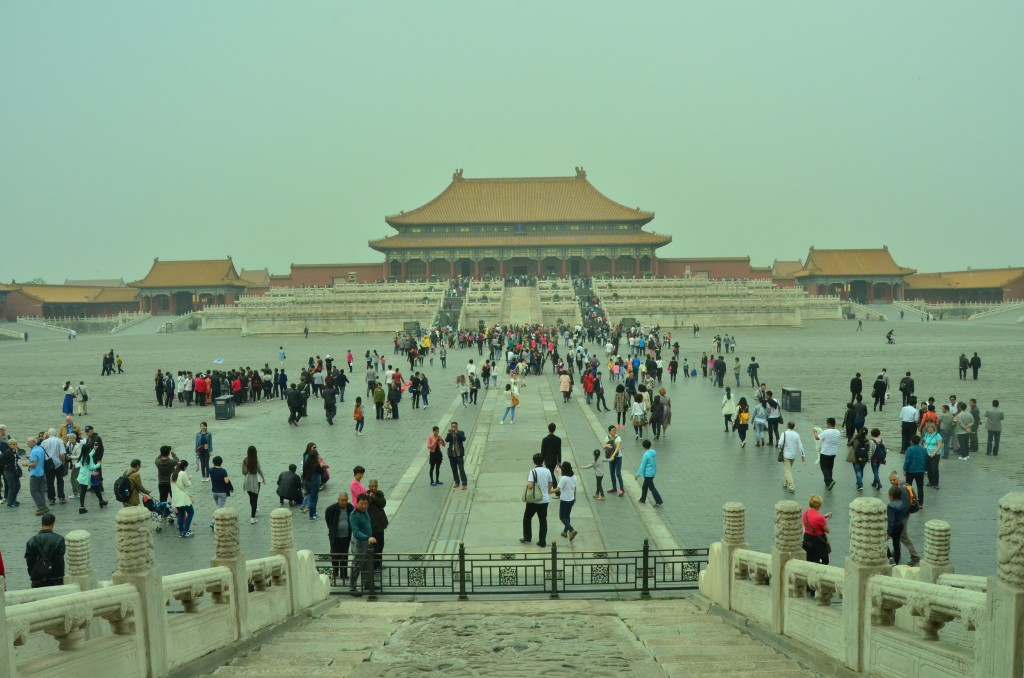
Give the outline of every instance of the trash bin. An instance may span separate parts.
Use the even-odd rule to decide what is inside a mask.
[[[235,413],[235,403],[233,397],[229,395],[217,397],[215,400],[215,418],[218,420],[227,420],[233,418]]]
[[[782,401],[781,405],[784,410],[792,412],[800,412],[801,408],[802,394],[801,390],[792,388],[782,388]]]

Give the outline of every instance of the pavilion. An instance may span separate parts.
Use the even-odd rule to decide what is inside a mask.
[[[982,302],[994,303],[1024,300],[1024,268],[1003,268],[917,274],[906,276],[906,297],[933,303],[949,303]]]
[[[572,177],[466,179],[460,169],[455,172],[448,187],[432,200],[413,210],[386,217],[385,222],[399,234],[369,241],[370,247],[385,254],[384,270],[390,279],[401,281],[456,277],[595,275],[631,275],[658,274],[656,250],[672,241],[670,237],[642,230],[655,213],[625,206],[608,198],[592,186],[581,167]]]
[[[156,257],[150,271],[144,279],[131,283],[130,286],[139,290],[139,310],[157,315],[177,315],[201,309],[206,305],[232,305],[251,285],[241,278],[235,268],[231,256],[224,259],[212,260],[161,261]]]
[[[891,301],[903,299],[906,276],[915,273],[914,269],[902,267],[895,263],[886,245],[879,249],[847,249],[843,250],[817,249],[812,246],[802,269],[791,274],[798,284],[802,286],[809,294],[818,296],[837,295],[843,299],[869,303],[876,301]]]

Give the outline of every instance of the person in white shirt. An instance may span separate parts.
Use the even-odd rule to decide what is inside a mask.
[[[546,547],[547,521],[547,513],[550,500],[550,494],[553,488],[553,479],[549,470],[543,466],[543,456],[537,452],[533,457],[534,468],[529,472],[527,479],[527,486],[530,490],[535,486],[539,486],[541,490],[541,498],[539,502],[526,503],[523,519],[523,537],[521,543],[528,544],[532,542],[532,516],[537,515],[539,523],[539,540],[536,544],[541,547]]]
[[[559,517],[565,529],[561,533],[561,537],[568,537],[570,542],[579,534],[571,525],[571,514],[574,503],[577,484],[571,462],[566,461],[561,464],[561,476],[557,487],[554,491],[560,499],[559,512]]]
[[[471,358],[468,363],[466,369],[466,374],[469,376],[474,376],[477,370],[476,366]]]
[[[778,447],[783,458],[784,468],[784,477],[783,486],[791,493],[795,493],[795,485],[792,473],[792,467],[798,453],[802,462],[806,460],[804,448],[799,434],[794,430],[795,426],[795,422],[791,421],[787,423],[787,430],[783,432],[779,439]]]
[[[815,430],[814,437],[821,442],[820,459],[820,466],[825,485],[827,490],[832,490],[836,483],[833,477],[833,470],[841,436],[840,432],[836,427],[836,418],[829,417],[826,421],[826,428],[819,432]],[[799,441],[800,435],[794,433]]]
[[[905,454],[907,448],[910,444],[910,437],[916,433],[919,419],[919,413],[917,409],[917,399],[913,396],[909,396],[906,405],[902,407],[899,416],[901,431],[901,454]]]
[[[57,435],[56,429],[50,428],[38,444],[43,448],[46,460],[50,462],[45,468],[46,490],[50,506],[54,506],[58,499],[62,505],[66,503],[63,466],[66,459],[66,450],[64,444]]]

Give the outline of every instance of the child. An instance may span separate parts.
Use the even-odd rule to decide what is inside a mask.
[[[890,563],[894,565],[899,564],[901,556],[900,544],[900,540],[904,526],[903,518],[904,504],[902,498],[902,489],[898,486],[894,486],[889,489],[888,495],[889,501],[887,505],[887,534],[892,542],[892,546],[890,559]]]
[[[282,506],[287,499],[290,507],[302,502],[301,489],[301,480],[296,472],[298,467],[294,464],[289,464],[288,471],[280,473],[277,483],[277,493],[279,497],[279,504]]]
[[[574,505],[577,482],[570,462],[566,461],[561,464],[561,476],[557,487],[553,492],[559,496],[559,518],[565,528],[561,535],[568,538],[571,543],[578,534],[571,524],[571,512]]]
[[[684,357],[683,360],[683,364],[682,371],[683,369],[684,378],[690,378],[690,368],[689,364],[688,359]]]
[[[355,432],[357,436],[363,436],[364,415],[361,397],[356,397],[353,414],[353,418],[355,422]]]
[[[603,464],[608,461],[602,458],[602,454],[600,449],[594,449],[593,454],[594,460],[592,464],[581,467],[581,470],[593,467],[596,484],[596,490],[594,498],[600,501],[604,501],[605,499],[603,488],[602,486],[604,474],[604,468]]]

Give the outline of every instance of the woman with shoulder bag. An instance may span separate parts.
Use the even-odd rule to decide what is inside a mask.
[[[830,531],[827,520],[831,518],[831,513],[823,514],[819,511],[823,503],[822,497],[816,494],[810,496],[808,502],[809,508],[802,513],[802,521],[804,532],[802,546],[806,553],[806,561],[827,565],[829,564],[829,556],[831,549],[827,535]],[[813,597],[814,593],[808,588],[809,595]]]
[[[243,478],[243,489],[247,492],[250,502],[251,514],[250,523],[254,525],[257,521],[258,509],[258,497],[261,483],[265,483],[266,481],[261,469],[258,459],[256,447],[250,445],[247,450],[247,455],[242,464]]]
[[[631,422],[635,432],[636,439],[639,440],[643,437],[645,426],[646,428],[648,417],[648,409],[643,394],[638,393],[633,397],[633,401],[630,408]]]

